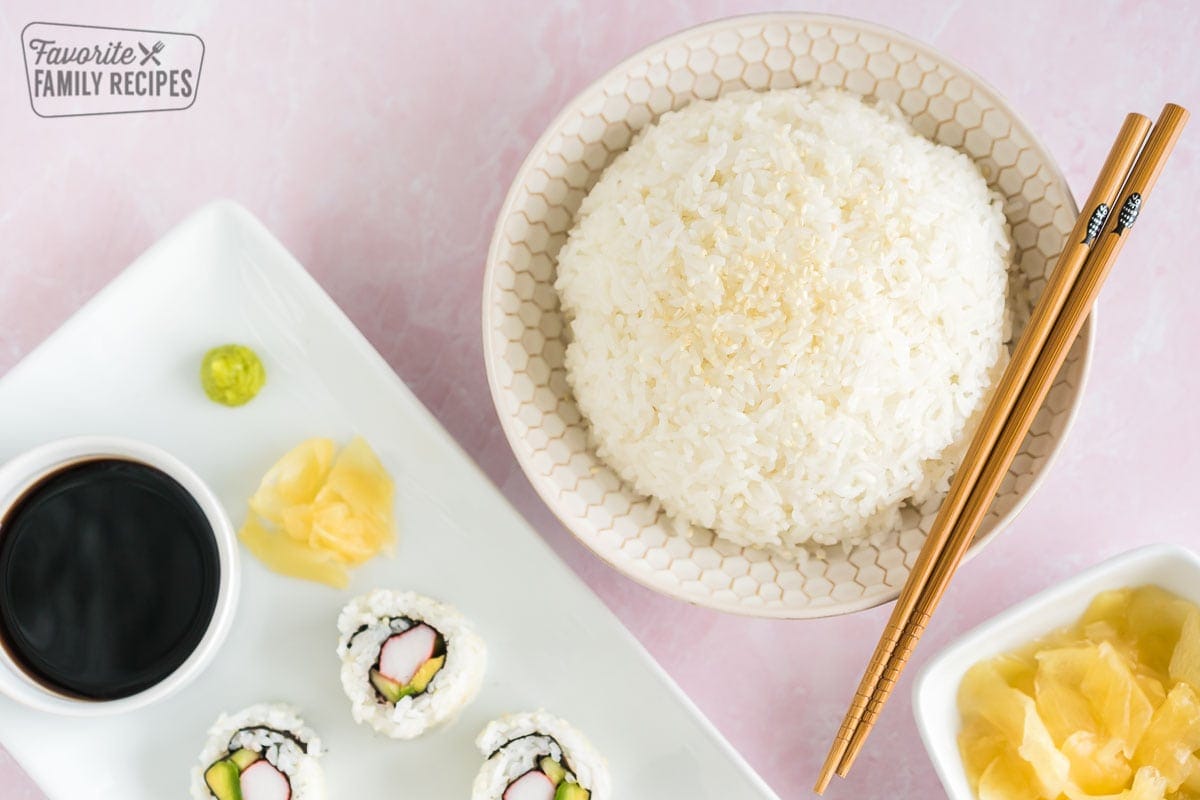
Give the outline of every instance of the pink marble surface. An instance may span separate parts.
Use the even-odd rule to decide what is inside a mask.
[[[791,623],[727,617],[660,597],[614,573],[573,540],[536,498],[507,449],[488,397],[480,351],[480,279],[494,215],[518,164],[557,108],[622,57],[657,38],[707,19],[795,4],[590,2],[538,3],[193,3],[185,14],[168,4],[126,1],[75,7],[9,0],[0,11],[0,373],[6,371],[138,254],[193,209],[214,197],[233,197],[258,215],[308,268],[518,508],[616,613],[783,798],[806,796],[833,730],[886,616],[885,608],[841,619]],[[1196,185],[1200,184],[1200,122],[1185,137],[1104,295],[1095,366],[1079,420],[1052,475],[1014,526],[960,574],[914,659],[917,667],[955,635],[1027,595],[1108,555],[1147,541],[1197,542],[1193,482],[1200,473],[1199,281]],[[1155,113],[1169,99],[1200,110],[1199,12],[1192,3],[895,2],[858,0],[803,5],[883,23],[934,45],[985,77],[1007,97],[1059,160],[1077,193],[1085,192],[1126,109]],[[205,38],[207,53],[197,103],[185,112],[47,121],[30,112],[18,45],[20,28],[35,20],[191,31]],[[912,668],[850,780],[833,788],[836,798],[940,797],[942,792],[917,737],[907,701]],[[22,800],[42,797],[0,749],[0,798]]]

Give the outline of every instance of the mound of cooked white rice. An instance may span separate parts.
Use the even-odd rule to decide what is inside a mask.
[[[854,543],[897,526],[902,506],[935,503],[945,491],[990,389],[1007,361],[1010,241],[1001,203],[968,157],[917,135],[895,108],[876,108],[843,91],[798,89],[762,93],[742,92],[666,114],[611,164],[583,202],[579,218],[558,258],[557,286],[573,339],[566,351],[567,376],[601,458],[640,492],[656,497],[674,519],[708,528],[739,544],[790,548],[802,543]]]

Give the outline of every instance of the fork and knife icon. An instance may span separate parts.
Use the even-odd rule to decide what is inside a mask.
[[[143,57],[138,66],[144,66],[151,60],[157,65],[162,66],[157,56],[165,48],[165,44],[161,41],[157,41],[152,48],[148,48],[140,42],[137,44],[143,55]]]

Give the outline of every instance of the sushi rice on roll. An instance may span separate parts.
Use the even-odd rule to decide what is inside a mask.
[[[200,756],[200,766],[192,769],[192,800],[325,800],[323,772],[318,759],[322,752],[321,742],[314,732],[305,725],[294,708],[280,704],[258,704],[231,715],[222,714],[210,729],[208,742]]]
[[[486,647],[464,618],[453,607],[414,593],[376,590],[352,600],[340,613],[338,654],[342,661],[341,678],[343,689],[351,702],[353,718],[394,739],[412,739],[451,719],[478,695],[486,666]]]
[[[505,716],[489,723],[477,740],[477,746],[486,759],[474,782],[471,800],[611,800],[611,783],[606,760],[597,752],[582,734],[565,721],[542,711]]]

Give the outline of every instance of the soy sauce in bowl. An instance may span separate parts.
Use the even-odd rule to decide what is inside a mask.
[[[218,547],[211,522],[193,496],[172,477],[155,467],[129,459],[104,457],[78,461],[45,475],[19,497],[0,521],[0,642],[10,659],[27,675],[51,691],[85,701],[110,701],[135,695],[167,679],[195,652],[212,621],[221,583]]]

